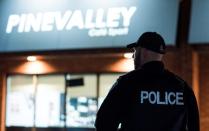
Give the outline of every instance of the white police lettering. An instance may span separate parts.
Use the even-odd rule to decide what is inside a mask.
[[[108,8],[107,10],[100,8],[96,10],[90,9],[88,9],[84,12],[80,10],[76,10],[74,11],[68,10],[64,12],[65,13],[59,11],[53,12],[41,12],[34,14],[30,13],[24,14],[13,14],[9,16],[6,31],[6,33],[12,33],[16,28],[18,33],[31,32],[31,31],[36,32],[43,32],[57,30],[59,31],[64,30],[70,30],[74,28],[80,30],[85,29],[89,29],[89,31],[88,35],[92,37],[97,36],[103,36],[110,35],[108,36],[124,35],[128,34],[128,28],[130,24],[131,19],[135,12],[137,8],[134,6],[130,7],[120,7]]]
[[[141,104],[147,103],[149,104],[166,105],[184,105],[183,98],[183,92],[168,92],[168,91],[161,93],[163,92],[155,91],[142,91],[141,90],[140,95]]]

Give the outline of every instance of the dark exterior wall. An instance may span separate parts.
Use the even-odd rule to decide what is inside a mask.
[[[209,50],[207,54],[207,52],[199,54],[200,77],[200,86],[199,90],[200,96],[200,108],[201,124],[201,131],[208,131],[209,129]]]
[[[0,131],[4,131],[5,121],[5,101],[6,103],[5,97],[6,93],[5,82],[5,76],[6,78],[5,74],[1,73],[0,74]]]

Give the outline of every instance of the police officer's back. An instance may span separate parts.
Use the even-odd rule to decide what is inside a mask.
[[[128,45],[129,48],[134,48],[134,58],[135,70],[126,74],[126,75],[120,77],[114,85],[105,99],[98,112],[96,121],[95,125],[97,131],[116,131],[121,122],[121,130],[124,131],[192,131],[199,131],[199,118],[197,105],[196,100],[194,94],[192,90],[186,83],[186,82],[177,76],[165,69],[164,65],[161,60],[163,55],[165,52],[165,44],[163,38],[159,34],[152,32],[147,32],[140,37],[137,42],[132,44]]]

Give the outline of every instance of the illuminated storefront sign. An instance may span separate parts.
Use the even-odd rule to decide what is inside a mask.
[[[192,8],[191,21],[190,26],[189,39],[189,43],[192,44],[204,44],[209,43],[209,15],[208,11],[209,7],[209,1],[207,0],[200,0],[202,1],[197,0],[193,0],[192,3]]]
[[[57,30],[58,31],[67,30],[71,30],[72,28],[76,28],[81,30],[84,29],[90,29],[88,33],[89,37],[99,36],[103,36],[110,35],[108,36],[124,35],[128,34],[128,28],[130,24],[131,18],[135,12],[136,11],[136,7],[132,7],[128,8],[124,7],[119,7],[117,8],[109,8],[106,13],[105,10],[101,8],[95,11],[92,9],[88,9],[85,13],[80,10],[71,11],[71,10],[66,11],[62,16],[62,12],[49,12],[33,14],[31,14],[33,13],[17,15],[19,14],[13,14],[9,16],[8,22],[6,30],[6,33],[12,33],[12,32],[15,27],[19,28],[17,30],[18,33],[29,32],[33,31],[36,32],[41,32]],[[122,21],[122,26],[121,24],[122,28],[120,28],[120,21]]]
[[[102,1],[90,0],[87,1],[83,0],[78,0],[74,1],[70,0],[45,0],[44,2],[40,0],[33,0],[29,1],[25,0],[2,0],[0,3],[0,52],[42,51],[49,50],[61,50],[78,49],[101,48],[112,48],[125,47],[126,44],[136,41],[139,35],[146,31],[155,31],[159,33],[164,37],[167,44],[175,44],[178,10],[179,0],[131,0],[113,0]]]

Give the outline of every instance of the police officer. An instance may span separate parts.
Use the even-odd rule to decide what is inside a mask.
[[[120,130],[125,131],[199,131],[199,117],[197,103],[193,92],[186,82],[179,77],[167,70],[166,70],[162,61],[162,58],[165,52],[165,43],[162,37],[158,33],[154,32],[146,32],[141,35],[136,43],[132,43],[126,47],[134,49],[134,60],[135,70],[128,73],[120,77],[113,86],[102,104],[97,114],[96,122],[95,123],[96,131],[116,131],[121,123]]]

